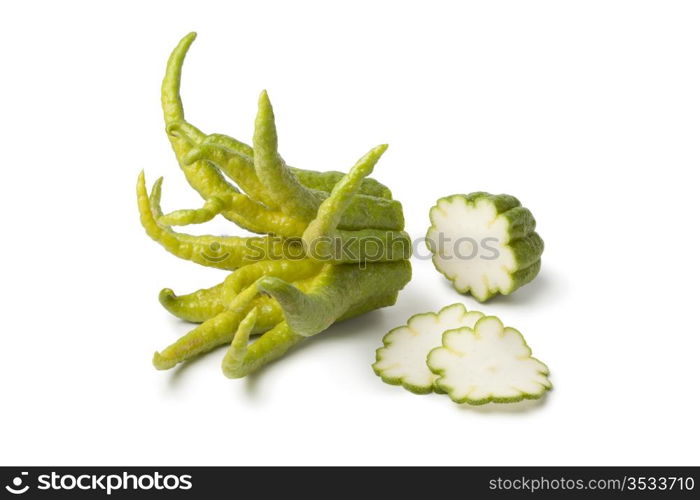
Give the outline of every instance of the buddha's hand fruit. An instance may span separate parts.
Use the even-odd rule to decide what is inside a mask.
[[[396,302],[398,293],[411,278],[411,241],[405,231],[401,204],[392,198],[389,189],[368,177],[387,146],[379,145],[360,158],[348,173],[308,171],[289,167],[278,153],[274,112],[266,92],[260,95],[252,146],[222,134],[206,134],[186,121],[180,95],[180,79],[184,57],[196,35],[192,33],[183,38],[170,56],[162,86],[162,101],[166,130],[179,164],[190,185],[205,199],[202,207],[163,214],[160,206],[162,179],[157,180],[149,195],[142,172],[137,182],[137,199],[142,224],[148,235],[175,256],[206,266],[233,271],[221,284],[178,297],[171,289],[161,290],[160,301],[167,310],[180,318],[201,324],[153,357],[155,368],[167,369],[221,345],[230,345],[221,367],[226,377],[240,378],[281,356],[295,344],[328,328],[334,323]],[[219,215],[261,236],[194,236],[177,232],[172,227],[206,222]],[[263,334],[251,344],[251,335]]]

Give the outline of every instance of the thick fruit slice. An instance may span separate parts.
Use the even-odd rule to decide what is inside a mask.
[[[549,370],[545,364],[534,358],[521,333],[510,327],[505,328],[497,317],[487,316],[478,320],[473,328],[463,327],[447,331],[443,334],[442,341],[443,345],[432,350],[427,357],[427,364],[431,371],[439,376],[435,381],[435,387],[448,394],[454,402],[478,405],[493,402],[501,403],[516,402],[525,399],[536,399],[542,397],[552,386],[548,378]]]
[[[432,349],[441,345],[442,335],[444,331],[464,326],[474,326],[477,320],[483,317],[483,313],[476,311],[468,312],[463,304],[457,303],[441,309],[437,314],[431,312],[412,316],[405,325],[394,329],[387,333],[383,339],[384,347],[379,348],[376,352],[376,362],[372,365],[375,372],[384,382],[394,385],[401,385],[409,391],[420,394],[425,394],[433,391],[433,383],[436,377],[426,365],[426,359],[428,354]]]
[[[470,293],[478,300],[483,302],[498,293],[506,295],[534,279],[539,272],[544,245],[542,239],[535,231],[535,220],[531,212],[514,197],[509,195],[492,195],[488,193],[479,192],[466,195],[455,195],[440,199],[430,210],[431,225],[427,234],[427,246],[433,254],[433,262],[438,271],[447,277],[460,293]]]

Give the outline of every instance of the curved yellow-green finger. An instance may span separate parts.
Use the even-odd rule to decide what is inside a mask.
[[[141,222],[148,235],[172,254],[182,259],[189,260],[204,266],[228,270],[233,270],[248,263],[269,259],[271,255],[283,255],[285,244],[283,240],[267,237],[256,237],[252,238],[242,237],[193,236],[175,232],[170,227],[159,225],[156,219],[162,215],[159,206],[161,179],[156,182],[150,200],[146,190],[144,173],[140,173],[137,185],[137,196]]]
[[[304,238],[317,236],[328,234],[337,229],[343,214],[349,205],[353,196],[357,194],[363,179],[369,175],[378,161],[389,146],[383,144],[372,149],[357,162],[352,168],[334,187],[329,197],[325,199],[318,209],[315,219],[310,223],[304,234]]]
[[[284,213],[297,216],[307,220],[313,219],[320,202],[314,193],[303,186],[291,173],[278,153],[277,146],[277,135],[273,110],[266,92],[262,91],[258,104],[258,113],[256,117],[253,141],[255,170],[258,178],[276,197],[278,203]]]
[[[177,210],[162,216],[158,220],[159,224],[167,226],[180,226],[203,223],[209,221],[226,209],[228,204],[221,198],[217,197],[213,197],[206,200],[204,206],[199,209],[187,209]]]
[[[224,311],[225,307],[221,300],[221,294],[223,287],[223,282],[213,287],[199,290],[189,294],[178,296],[171,289],[167,288],[160,291],[159,300],[163,307],[176,317],[190,322],[199,323],[203,322],[211,318]]]
[[[254,307],[239,324],[237,331],[232,341],[231,346],[228,350],[222,361],[222,371],[227,376],[235,376],[237,373],[237,369],[243,362],[246,353],[250,335],[256,323],[258,314],[258,310]]]
[[[219,345],[226,343],[225,339],[232,335],[243,315],[238,311],[225,311],[207,320],[174,343],[167,347],[163,351],[155,353],[153,357],[153,365],[160,370],[170,369],[180,363],[212,349]]]
[[[185,121],[184,110],[180,94],[180,87],[182,67],[187,51],[196,37],[196,33],[191,33],[182,39],[169,58],[161,90],[161,99],[168,136],[181,168],[189,184],[206,200],[216,197],[223,198],[237,194],[238,190],[227,181],[222,173],[211,163],[204,160],[200,160],[188,163],[184,161],[185,157],[195,146],[204,141],[206,136],[198,129]],[[243,215],[231,210],[222,213],[225,217],[240,226],[253,232],[263,233],[268,232],[257,224],[247,220]]]
[[[357,162],[346,176],[336,184],[328,198],[323,201],[314,220],[309,224],[303,235],[304,246],[311,258],[324,261],[341,262],[378,262],[408,259],[411,254],[412,247],[409,235],[402,231],[384,231],[376,229],[363,229],[355,231],[338,230],[342,217],[356,196],[363,179],[371,173],[378,160],[387,149],[387,145],[381,145],[372,149]]]
[[[208,200],[215,198],[225,200],[234,195],[240,194],[237,188],[227,181],[221,171],[208,161],[202,160],[188,162],[184,161],[187,155],[197,144],[189,134],[195,134],[195,128],[183,123],[177,123],[170,127],[168,135],[182,171],[191,187],[197,191],[203,199]],[[226,218],[244,228],[256,232],[254,227],[241,216],[232,211],[222,212]],[[198,140],[203,139],[203,135]]]
[[[161,101],[166,123],[170,123],[184,120],[184,111],[180,95],[180,87],[182,68],[186,54],[196,37],[196,33],[192,32],[183,37],[171,54],[167,64],[165,77],[162,83],[161,92]]]
[[[214,164],[231,179],[247,194],[253,199],[260,202],[273,209],[278,207],[276,200],[258,178],[251,158],[226,148],[216,143],[209,143],[211,136],[207,136],[199,146],[191,150],[182,160],[186,163],[191,163],[200,160],[205,160]]]
[[[288,282],[294,282],[308,278],[317,274],[321,271],[323,264],[310,259],[305,259],[295,260],[286,259],[282,260],[269,260],[257,262],[243,267],[237,270],[226,278],[223,284],[221,295],[221,300],[226,304],[232,302],[239,293],[244,289],[248,287],[261,278],[271,276],[285,280]]]
[[[251,286],[240,294],[229,308],[204,322],[163,350],[154,354],[153,361],[154,366],[160,370],[169,369],[180,363],[231,341],[239,324],[252,308],[262,308],[255,326],[255,332],[264,332],[280,321],[281,313],[278,307],[272,306],[269,298],[258,296],[257,286]]]
[[[170,139],[176,139],[184,143],[188,147],[187,151],[195,145],[199,144],[207,137],[206,134],[193,125],[185,121],[176,121],[166,125],[166,132]]]
[[[254,151],[252,147],[232,137],[222,134],[214,133],[208,135],[202,144],[205,145],[213,145],[226,148],[231,151],[248,158],[252,161],[254,155]]]
[[[229,196],[231,205],[230,209],[223,211],[222,215],[232,220],[239,218],[245,221],[245,226],[240,223],[238,224],[249,230],[261,234],[273,234],[283,237],[300,237],[308,223],[292,215],[287,214],[277,210],[270,210],[260,203],[253,200],[247,196],[239,194]]]
[[[170,141],[181,169],[190,185],[206,200],[217,198],[224,200],[239,193],[238,189],[227,181],[222,173],[211,163],[205,160],[190,161],[186,160],[187,155],[205,139],[205,134],[187,122],[180,121],[167,124],[166,129]],[[238,225],[253,232],[261,232],[240,215],[234,212],[223,212],[225,217]]]
[[[281,357],[292,347],[305,338],[294,333],[284,321],[265,333],[254,342],[248,345],[249,325],[239,329],[234,338],[222,364],[222,369],[227,378],[242,378],[272,361]]]
[[[163,226],[180,226],[203,223],[213,219],[216,215],[220,214],[235,222],[240,226],[252,232],[260,234],[275,234],[282,237],[300,237],[307,223],[278,211],[269,210],[263,205],[251,199],[245,195],[236,193],[221,197],[217,196],[207,199],[203,207],[199,209],[190,209],[178,210],[158,217],[158,223]]]
[[[239,191],[225,179],[224,175],[210,162],[203,160],[188,162],[185,161],[186,156],[197,145],[191,139],[178,131],[185,130],[192,132],[191,127],[185,127],[183,123],[178,123],[170,128],[169,138],[181,168],[188,182],[205,200],[214,197],[224,197],[239,193]]]

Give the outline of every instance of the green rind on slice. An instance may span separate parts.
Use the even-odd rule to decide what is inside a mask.
[[[486,201],[494,205],[498,213],[503,213],[513,208],[520,207],[521,203],[516,197],[506,194],[493,195],[486,192],[477,192],[464,195],[464,199],[469,203],[474,203]],[[462,196],[462,195],[453,195],[448,198],[454,198]]]
[[[442,309],[437,313],[428,312],[410,317],[406,325],[395,328],[385,335],[383,339],[384,346],[376,350],[376,361],[372,366],[375,373],[385,382],[389,384],[402,386],[411,392],[419,394],[426,394],[433,391],[433,383],[436,377],[428,368],[425,361],[430,350],[441,344],[442,334],[445,330],[466,326],[472,326],[484,315],[477,311],[467,311],[463,304],[455,303]]]
[[[509,245],[513,252],[518,269],[524,269],[539,261],[544,249],[544,242],[537,232],[532,232],[526,236],[511,240]]]
[[[508,295],[535,278],[541,267],[541,256],[544,250],[544,242],[536,231],[536,221],[530,210],[522,206],[517,198],[507,194],[494,195],[484,192],[477,192],[465,195],[458,194],[439,199],[430,211],[431,225],[427,233],[427,246],[433,254],[432,260],[437,270],[447,278],[460,293],[469,293],[482,303],[497,294]]]
[[[520,238],[526,237],[534,232],[536,224],[535,218],[528,208],[520,206],[516,206],[504,212],[500,212],[502,216],[508,220],[511,240],[516,240]]]
[[[550,371],[545,364],[532,356],[532,352],[521,333],[514,328],[504,327],[501,321],[493,316],[486,316],[478,320],[473,328],[465,327],[444,331],[442,338],[442,346],[431,350],[427,357],[427,365],[434,374],[438,376],[434,383],[436,387],[443,391],[456,403],[466,403],[472,405],[482,405],[490,402],[499,403],[512,403],[527,399],[538,399],[553,387],[548,377]]]
[[[525,268],[519,270],[512,275],[512,278],[516,289],[530,282],[535,279],[539,272],[541,268],[541,260],[537,260],[536,262],[529,266]]]

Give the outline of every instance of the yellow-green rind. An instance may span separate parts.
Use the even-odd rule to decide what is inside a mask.
[[[280,304],[287,322],[293,332],[305,337],[311,336],[323,331],[340,318],[348,317],[349,312],[367,311],[383,307],[390,298],[411,280],[411,264],[406,261],[374,263],[364,267],[357,264],[325,265],[322,271],[314,278],[306,292],[283,280],[273,277],[264,277],[258,284],[259,289],[272,297]]]
[[[303,185],[311,189],[322,191],[329,193],[338,182],[344,177],[345,173],[336,171],[329,171],[321,172],[291,167],[289,167],[291,171],[299,181]],[[392,200],[392,193],[389,188],[375,179],[369,177],[362,180],[360,187],[359,194],[388,200]]]

